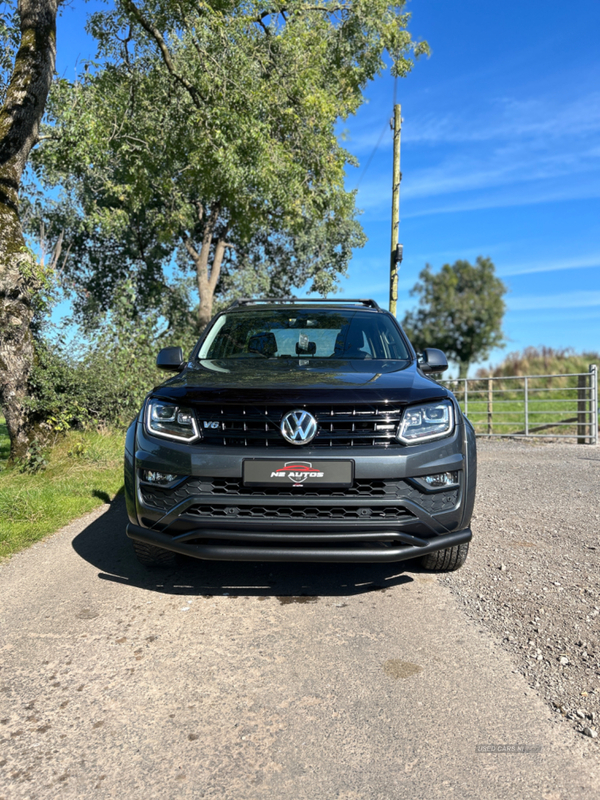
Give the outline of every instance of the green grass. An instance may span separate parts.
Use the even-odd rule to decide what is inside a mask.
[[[47,468],[36,474],[22,473],[17,467],[7,467],[8,439],[4,422],[0,417],[0,558],[9,555],[30,545],[103,503],[111,501],[122,488],[122,472],[124,436],[123,431],[69,431],[46,451]]]
[[[529,379],[528,404],[529,432],[549,436],[558,435],[578,436],[576,421],[580,405],[576,378],[546,379],[534,377]],[[524,383],[521,379],[517,381],[493,381],[492,412],[492,433],[499,434],[523,433],[525,427],[525,410]],[[488,382],[486,378],[469,381],[467,414],[477,433],[484,434],[488,432]],[[445,384],[452,388],[464,412],[464,383],[449,381]],[[580,408],[588,413],[587,421],[591,422],[590,391],[587,387],[580,397],[586,401]]]
[[[509,353],[502,363],[493,368],[478,370],[476,378],[469,381],[468,416],[478,433],[488,433],[488,378],[498,378],[493,383],[492,433],[507,434],[523,431],[525,426],[524,376],[528,376],[528,406],[529,432],[544,436],[567,435],[575,437],[578,431],[576,422],[565,422],[577,417],[579,411],[586,411],[589,415],[587,421],[591,424],[591,416],[589,364],[600,363],[600,354],[592,352],[576,353],[569,349],[558,350],[548,347],[528,347],[521,352]],[[578,380],[576,373],[589,373],[583,380],[588,389],[579,396],[588,402],[578,404]],[[460,383],[451,385],[464,411],[464,386]],[[561,423],[547,428],[552,423]]]
[[[2,469],[2,465],[8,458],[10,450],[10,443],[8,435],[7,426],[4,418],[0,416],[0,470]]]

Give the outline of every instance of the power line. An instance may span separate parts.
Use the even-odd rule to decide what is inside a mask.
[[[367,162],[363,170],[355,187],[355,191],[358,189],[378,149],[380,145],[386,130],[389,126],[389,121],[386,120],[376,145],[371,153]]]
[[[357,191],[375,155],[380,145],[387,128],[390,123],[386,121],[380,135],[376,145],[371,153],[367,162],[361,174],[355,187]],[[394,78],[393,99],[393,108],[395,108],[397,101],[397,82],[398,78],[396,74]]]

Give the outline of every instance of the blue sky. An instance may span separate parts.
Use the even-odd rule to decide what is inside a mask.
[[[505,350],[492,353],[494,363],[506,353],[532,344],[600,351],[600,60],[597,39],[600,28],[600,3],[584,0],[568,5],[536,0],[496,3],[479,0],[416,0],[410,3],[412,35],[429,40],[433,55],[418,62],[412,74],[396,86],[403,113],[401,219],[400,236],[405,253],[399,289],[399,316],[415,302],[408,294],[426,261],[436,268],[460,258],[475,259],[479,254],[491,257],[509,289],[504,328],[509,341]],[[387,301],[387,264],[390,236],[391,132],[387,132],[359,186],[358,205],[365,210],[362,221],[370,240],[355,256],[343,291]],[[394,84],[388,74],[367,89],[368,104],[347,125],[348,147],[365,165],[391,113]],[[356,186],[362,170],[348,177],[348,186]]]
[[[400,279],[398,316],[415,303],[408,293],[427,261],[436,269],[459,258],[473,260],[479,255],[490,256],[509,289],[504,329],[509,341],[504,351],[494,351],[490,360],[497,363],[505,353],[534,344],[600,351],[600,52],[597,41],[600,30],[600,4],[595,0],[579,0],[569,5],[539,0],[508,0],[498,3],[482,0],[410,0],[412,34],[431,43],[432,57],[418,61],[412,74],[397,83],[397,96],[403,111],[401,219],[400,237],[405,249]],[[365,248],[356,252],[341,289],[347,296],[370,296],[387,307],[390,231],[392,140],[388,122],[392,112],[394,83],[388,72],[366,89],[367,102],[355,116],[339,126],[346,134],[346,146],[361,162],[360,169],[349,168],[348,187],[359,185],[358,206],[364,210],[361,220],[369,240]],[[76,75],[76,62],[93,56],[93,42],[84,33],[85,17],[95,3],[76,3],[64,10],[58,28],[58,73],[70,79]],[[383,138],[365,173],[364,168],[384,130]]]

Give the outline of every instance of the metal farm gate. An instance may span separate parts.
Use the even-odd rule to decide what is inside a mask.
[[[445,380],[439,381],[453,392],[479,436],[543,437],[548,438],[572,439],[581,444],[598,444],[598,368],[594,363],[586,373],[576,373],[553,375],[537,375]]]

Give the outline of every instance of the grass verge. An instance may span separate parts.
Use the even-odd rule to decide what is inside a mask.
[[[122,489],[122,467],[124,436],[123,431],[70,431],[56,442],[45,454],[49,464],[45,470],[34,474],[22,473],[17,467],[7,467],[8,441],[4,422],[0,417],[0,461],[0,491],[0,558],[21,550],[103,503],[110,502]]]

